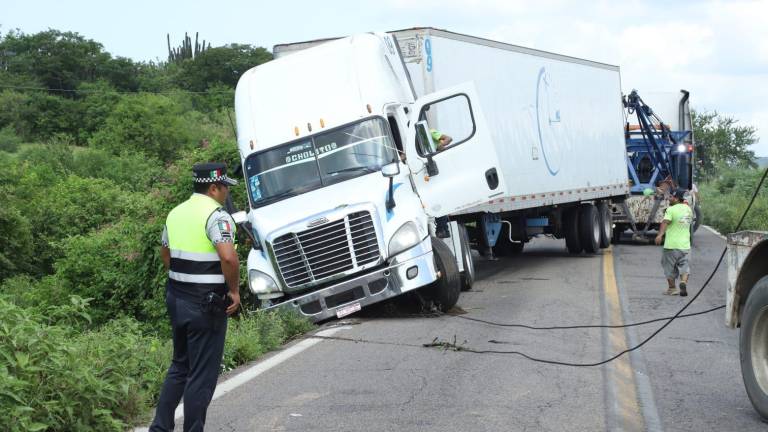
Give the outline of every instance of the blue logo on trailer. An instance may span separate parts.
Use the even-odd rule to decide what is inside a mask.
[[[432,69],[432,53],[431,40],[430,38],[426,38],[424,42],[425,52],[427,56],[426,61],[426,71],[431,73]]]
[[[558,142],[556,129],[561,121],[560,110],[557,108],[552,112],[553,99],[556,99],[550,77],[543,66],[539,72],[537,81],[536,96],[536,113],[538,137],[543,157],[549,173],[553,176],[557,175],[560,169],[559,165],[561,157],[559,145],[563,144]]]

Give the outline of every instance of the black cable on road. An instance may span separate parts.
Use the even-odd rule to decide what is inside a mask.
[[[532,330],[562,330],[581,329],[604,328],[614,329],[640,326],[667,320],[673,318],[674,316],[663,317],[635,323],[611,325],[582,325],[560,326],[532,326],[523,324],[509,323],[501,323],[470,317],[458,315],[453,315],[454,317],[493,326],[511,328],[522,328]],[[679,315],[677,318],[684,318],[706,314],[727,307],[723,304],[706,310]]]
[[[700,315],[724,308],[724,304],[704,311],[686,314],[682,314],[701,294],[711,281],[719,268],[727,252],[727,245],[723,250],[714,268],[702,286],[682,308],[671,317],[660,318],[643,322],[623,325],[593,326],[557,326],[546,328],[538,328],[516,324],[500,325],[507,327],[521,327],[539,330],[569,329],[576,328],[621,328],[646,324],[653,322],[662,321],[666,322],[638,344],[601,361],[593,362],[570,362],[553,360],[535,357],[520,351],[490,350],[475,349],[471,347],[457,344],[454,337],[454,342],[442,341],[436,338],[431,342],[418,346],[425,348],[439,348],[445,351],[452,351],[479,354],[516,355],[535,362],[554,365],[577,367],[594,367],[604,365],[640,348],[651,340],[678,318]],[[353,342],[414,347],[419,345],[392,342],[372,341],[360,339],[309,335],[308,338],[330,339]],[[768,168],[766,168],[754,191],[752,196],[734,231],[738,232],[764,183],[768,173]],[[468,317],[460,317],[465,319],[499,325],[494,323]]]

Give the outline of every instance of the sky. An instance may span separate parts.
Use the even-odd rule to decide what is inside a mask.
[[[101,43],[111,54],[139,60],[165,60],[167,56],[166,34],[170,34],[173,45],[179,45],[185,33],[199,32],[201,38],[216,46],[232,43],[242,43],[271,48],[275,44],[339,36],[371,31],[383,31],[415,27],[434,27],[514,44],[588,59],[620,66],[624,92],[636,88],[641,92],[690,90],[692,107],[700,111],[715,111],[736,118],[742,124],[756,127],[760,142],[751,148],[759,157],[768,155],[768,1],[657,1],[624,0],[620,1],[522,0],[386,0],[264,1],[133,0],[126,2],[71,0],[0,0],[0,33],[16,29],[32,34],[49,28],[75,32]]]

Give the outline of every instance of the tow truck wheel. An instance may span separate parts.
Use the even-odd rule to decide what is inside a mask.
[[[597,210],[592,204],[584,204],[580,207],[579,216],[579,228],[580,238],[582,246],[587,253],[595,253],[599,250],[601,233],[599,217]]]
[[[573,208],[566,209],[563,215],[563,229],[567,248],[570,254],[578,254],[583,250],[579,234],[579,207],[571,207]]]
[[[697,203],[694,207],[694,221],[692,229],[694,234],[698,229],[702,223],[703,219],[702,218],[702,212],[700,207]]]
[[[453,254],[448,246],[438,238],[432,237],[433,254],[435,262],[436,270],[440,272],[440,278],[431,284],[422,289],[422,295],[428,300],[433,301],[440,311],[446,312],[455,306],[459,298],[461,286],[459,272]]]
[[[748,296],[742,317],[740,335],[740,355],[742,375],[747,393],[755,409],[764,418],[768,422],[768,276],[764,276],[754,285]]]
[[[600,233],[600,238],[599,247],[604,249],[609,247],[611,243],[613,224],[611,211],[609,205],[605,202],[600,202],[597,207],[599,216],[599,222],[601,230]]]
[[[464,270],[461,274],[461,291],[467,291],[471,290],[474,282],[475,271],[469,241],[468,233],[464,225],[460,224],[458,227],[461,246],[461,253]]]

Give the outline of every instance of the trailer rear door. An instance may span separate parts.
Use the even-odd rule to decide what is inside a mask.
[[[406,151],[408,164],[414,174],[413,179],[428,214],[435,217],[447,215],[488,201],[505,193],[505,184],[495,151],[473,83],[464,83],[419,98],[413,108]],[[450,136],[451,142],[444,146],[439,141],[440,136]]]

